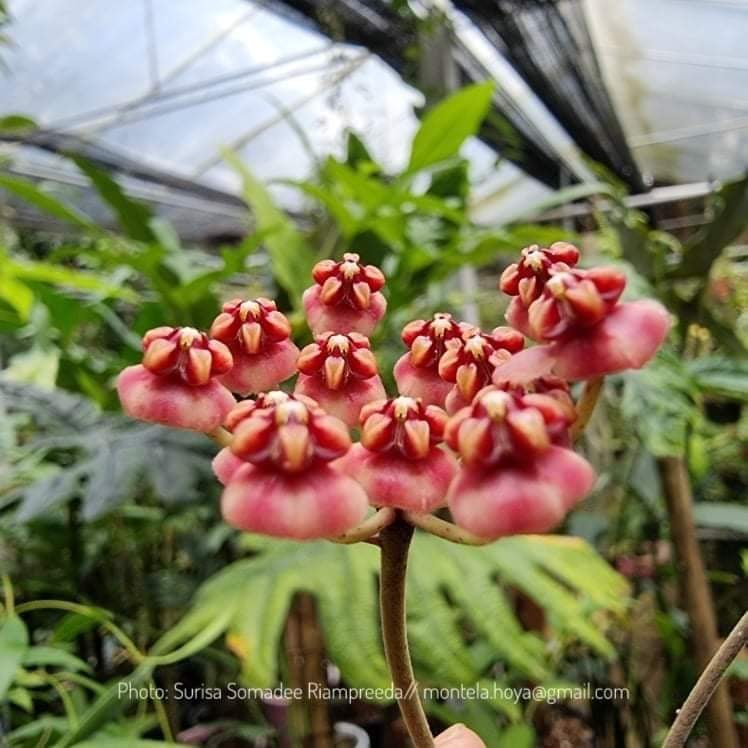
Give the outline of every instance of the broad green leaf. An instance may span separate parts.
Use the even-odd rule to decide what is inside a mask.
[[[697,385],[704,393],[737,400],[748,403],[748,361],[735,358],[709,356],[690,360],[686,364]]]
[[[699,502],[694,505],[694,518],[697,526],[711,528],[726,529],[748,536],[748,506],[735,503],[721,502]]]
[[[543,607],[564,640],[582,641],[607,658],[615,655],[604,634],[607,619],[625,612],[628,586],[586,542],[575,538],[528,536],[509,538],[483,548],[458,547],[422,533],[416,533],[409,565],[408,585],[409,639],[419,682],[424,685],[456,685],[483,680],[486,668],[498,661],[508,664],[515,677],[542,682],[551,676],[551,651],[538,634],[522,629],[507,595],[507,586],[521,590]],[[375,578],[378,570],[377,552],[368,546],[351,547],[324,542],[294,543],[279,540],[269,543],[251,538],[256,555],[229,565],[200,588],[189,613],[154,647],[154,654],[169,650],[225,616],[226,644],[242,661],[244,681],[258,687],[270,687],[278,682],[282,630],[295,593],[304,591],[314,594],[330,657],[340,668],[346,681],[354,686],[378,687],[389,681],[379,634]],[[465,634],[466,628],[487,645],[479,658]],[[504,703],[492,707],[507,715],[511,709]]]
[[[490,107],[494,86],[491,81],[467,86],[446,98],[430,109],[424,117],[412,143],[411,153],[407,171],[413,172],[438,163],[456,155],[465,140],[477,132]]]
[[[157,241],[157,237],[150,225],[153,215],[150,209],[147,205],[128,196],[117,182],[107,173],[80,155],[73,155],[72,159],[78,167],[90,180],[101,197],[113,210],[124,233],[133,239],[145,242]]]
[[[11,133],[27,132],[37,128],[36,122],[28,116],[17,114],[11,114],[0,117],[0,132]]]
[[[47,193],[34,182],[5,174],[0,174],[0,187],[20,198],[43,212],[53,216],[58,219],[84,229],[98,233],[103,232],[100,228],[82,213]]]
[[[48,390],[54,389],[59,367],[60,351],[55,348],[43,348],[36,346],[28,351],[16,354],[9,359],[7,368],[2,372],[2,377],[17,382],[33,385]]]
[[[2,702],[27,651],[29,642],[28,630],[22,620],[17,615],[9,615],[0,624],[0,704]]]
[[[672,270],[671,277],[695,277],[706,278],[715,259],[721,254],[722,250],[738,237],[748,223],[748,176],[740,180],[726,183],[712,196],[711,203],[712,219],[685,244],[683,260]]]
[[[20,319],[24,322],[28,320],[34,301],[34,292],[25,284],[8,274],[4,273],[0,275],[0,299],[4,300],[8,305],[15,309]]]
[[[14,497],[20,502],[16,511],[16,520],[28,521],[51,507],[79,496],[82,501],[82,515],[85,520],[92,520],[111,510],[135,494],[145,482],[163,502],[187,502],[198,498],[205,475],[210,475],[210,461],[215,451],[209,440],[200,435],[153,425],[136,423],[121,416],[99,413],[90,400],[61,390],[47,391],[0,377],[0,392],[8,411],[26,413],[32,416],[37,426],[37,438],[25,447],[36,458],[61,447],[75,451],[75,458],[63,467],[54,462],[41,463],[46,467],[33,482],[21,486]]]
[[[277,206],[269,192],[233,152],[226,151],[223,158],[240,174],[243,184],[243,196],[255,219],[257,230],[263,233],[265,245],[272,261],[272,271],[278,283],[288,294],[292,303],[296,308],[300,308],[301,296],[306,287],[310,285],[310,273],[316,258],[291,219]]]
[[[623,376],[624,384],[622,411],[626,420],[636,432],[648,450],[658,457],[683,455],[689,429],[700,422],[701,415],[694,401],[697,391],[684,365],[671,351],[663,350],[648,366],[639,371],[626,372]]]

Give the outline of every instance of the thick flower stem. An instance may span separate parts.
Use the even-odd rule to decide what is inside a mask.
[[[679,748],[684,745],[686,740],[698,718],[718,687],[728,667],[735,659],[748,642],[748,612],[746,612],[723,643],[700,676],[697,682],[681,708],[676,719],[670,729],[663,744],[663,748]]]
[[[593,413],[604,383],[604,377],[598,377],[585,382],[582,394],[576,405],[577,418],[570,428],[570,433],[573,441],[580,437],[587,425]]]
[[[351,544],[364,541],[372,541],[375,535],[392,523],[396,516],[396,511],[388,506],[380,509],[357,526],[338,536],[330,537],[330,541],[342,544]]]
[[[420,698],[411,663],[407,638],[406,619],[406,579],[408,551],[415,528],[399,516],[380,532],[381,554],[380,600],[380,613],[385,653],[401,713],[415,748],[433,748],[434,742]]]
[[[477,546],[484,545],[491,542],[491,540],[477,536],[461,528],[454,524],[444,520],[431,514],[411,512],[405,512],[405,519],[412,525],[443,539],[459,544]]]

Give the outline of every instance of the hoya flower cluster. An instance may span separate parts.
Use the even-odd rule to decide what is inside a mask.
[[[428,514],[447,505],[456,523],[482,540],[551,529],[593,487],[594,469],[571,448],[570,429],[577,416],[568,383],[645,365],[668,334],[669,318],[663,307],[652,301],[620,302],[626,278],[614,268],[578,269],[579,251],[561,241],[547,248],[531,246],[501,276],[500,289],[512,297],[506,316],[509,325],[483,331],[442,312],[406,324],[401,336],[407,350],[394,366],[398,393],[388,399],[368,337],[386,313],[385,275],[352,253],[318,263],[302,302],[315,341],[300,351],[291,339],[291,324],[270,299],[229,300],[206,334],[190,328],[158,327],[144,335],[142,364],[124,369],[116,383],[124,410],[135,418],[223,436],[227,445],[214,459],[214,472],[223,485],[222,510],[226,521],[243,530],[300,539],[338,536],[360,524],[371,505]],[[278,387],[296,375],[292,394]],[[354,444],[351,429],[361,436]]]

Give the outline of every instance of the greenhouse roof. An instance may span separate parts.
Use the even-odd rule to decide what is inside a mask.
[[[70,163],[55,154],[71,147],[124,174],[132,192],[160,205],[184,235],[196,238],[242,230],[238,177],[223,158],[222,147],[237,151],[257,176],[268,181],[307,177],[318,155],[342,152],[345,131],[355,129],[386,168],[396,169],[406,162],[408,141],[418,124],[414,109],[424,103],[407,62],[415,31],[390,2],[299,2],[140,0],[121,4],[81,0],[74,8],[62,0],[9,0],[11,46],[0,51],[8,72],[0,78],[0,95],[5,111],[30,115],[42,129],[24,142],[6,142],[14,172],[57,182],[79,199],[85,181]],[[463,79],[493,77],[499,82],[494,107],[504,123],[466,145],[484,221],[503,221],[562,183],[593,179],[584,156],[603,162],[636,192],[655,182],[672,184],[738,176],[748,163],[748,103],[742,100],[748,57],[743,41],[748,4],[729,0],[497,0],[493,2],[438,3],[454,20],[453,50]],[[298,192],[278,187],[286,206],[300,207]]]

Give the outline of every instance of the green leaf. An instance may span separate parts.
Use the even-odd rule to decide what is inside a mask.
[[[0,132],[9,133],[21,133],[33,130],[37,128],[36,122],[32,119],[24,115],[16,114],[11,114],[0,117]]]
[[[748,506],[725,502],[699,502],[694,505],[694,518],[697,526],[709,528],[726,529],[748,536]]]
[[[645,369],[625,373],[623,396],[621,404],[623,415],[650,452],[658,457],[683,455],[689,429],[700,422],[701,416],[694,399],[698,393],[693,381],[684,365],[671,351],[663,350]]]
[[[59,390],[47,391],[0,377],[0,393],[9,412],[27,413],[33,417],[38,429],[36,438],[23,448],[37,458],[47,451],[63,448],[75,451],[74,459],[64,466],[43,463],[48,469],[36,480],[18,489],[17,497],[20,501],[16,514],[17,521],[28,521],[53,506],[80,495],[84,520],[92,520],[111,510],[135,494],[144,483],[150,486],[161,500],[168,503],[192,501],[200,495],[201,483],[210,472],[210,462],[215,449],[204,436],[154,425],[136,423],[124,417],[100,413],[88,399]]]
[[[604,634],[606,620],[625,611],[628,585],[584,541],[574,538],[532,536],[509,538],[484,548],[460,548],[423,533],[416,534],[409,564],[408,588],[409,636],[419,682],[441,686],[476,682],[485,677],[485,669],[498,661],[508,664],[512,675],[541,682],[551,676],[551,651],[537,633],[524,631],[509,601],[506,587],[521,589],[545,609],[557,632],[570,641],[582,641],[607,658],[615,654]],[[377,550],[365,545],[353,547],[323,542],[293,543],[285,541],[268,542],[248,536],[257,555],[231,564],[201,587],[188,614],[153,649],[162,652],[193,636],[225,616],[220,626],[226,630],[228,647],[241,659],[243,680],[256,687],[270,687],[278,683],[282,630],[295,593],[304,591],[315,595],[329,655],[352,686],[379,687],[389,682],[379,635],[375,578],[378,570]],[[473,639],[486,643],[488,655],[475,656]],[[513,710],[504,703],[491,707],[506,715]]]
[[[157,241],[157,237],[150,225],[153,215],[149,207],[145,204],[129,197],[115,180],[108,174],[80,155],[70,156],[78,167],[89,179],[101,197],[113,210],[124,233],[133,239],[145,242]]]
[[[34,293],[28,286],[10,275],[4,273],[0,275],[0,299],[2,299],[10,306],[15,309],[19,317],[23,322],[28,321],[29,317],[34,301]]]
[[[168,746],[175,748],[189,748],[188,744],[150,740],[141,740],[129,738],[108,737],[101,735],[92,740],[75,743],[73,748],[165,748]]]
[[[74,672],[90,672],[91,669],[88,664],[79,658],[64,650],[57,647],[39,645],[29,648],[24,657],[22,663],[25,667],[46,667],[50,666],[67,670]]]
[[[711,220],[685,244],[683,260],[671,272],[672,277],[699,277],[703,279],[708,275],[712,264],[725,248],[738,237],[748,223],[748,177],[724,184],[711,198]]]
[[[153,669],[151,665],[144,663],[137,667],[130,676],[116,681],[109,686],[80,717],[77,727],[64,735],[58,742],[54,744],[55,748],[67,748],[78,744],[95,733],[115,717],[123,712],[132,699],[133,689],[137,689],[150,679]],[[88,744],[100,746],[98,739]]]
[[[33,713],[33,702],[31,692],[25,688],[11,688],[7,694],[7,698],[8,702],[14,704],[28,713]]]
[[[690,360],[686,364],[698,387],[706,394],[733,399],[743,402],[748,402],[748,361],[734,358],[710,356]]]
[[[103,232],[100,228],[82,213],[71,207],[44,191],[33,182],[5,174],[0,174],[0,187],[13,194],[45,213],[53,216],[58,219],[84,229],[98,233]]]
[[[496,748],[533,748],[536,744],[536,735],[532,726],[527,724],[517,724],[509,727],[503,731]]]
[[[409,172],[420,170],[456,155],[465,140],[477,132],[489,109],[494,89],[493,83],[487,82],[464,87],[435,105],[424,117],[413,141],[409,163],[407,168]]]
[[[0,704],[8,691],[28,649],[29,638],[26,626],[18,616],[12,614],[5,618],[0,625]]]
[[[5,271],[9,274],[24,280],[49,284],[87,293],[98,295],[104,298],[117,298],[136,303],[140,298],[138,294],[131,289],[117,285],[106,279],[96,274],[40,261],[19,260],[6,257],[0,257]]]
[[[30,384],[48,390],[54,389],[59,367],[60,351],[54,347],[46,349],[36,346],[27,351],[16,354],[9,359],[7,368],[2,372],[2,377],[16,382]]]
[[[272,262],[272,271],[279,285],[287,292],[294,307],[300,308],[301,297],[303,292],[310,283],[310,274],[316,258],[314,253],[304,240],[292,221],[275,203],[269,192],[233,152],[225,151],[224,158],[242,177],[244,199],[254,215],[257,230],[265,236],[264,242]]]

